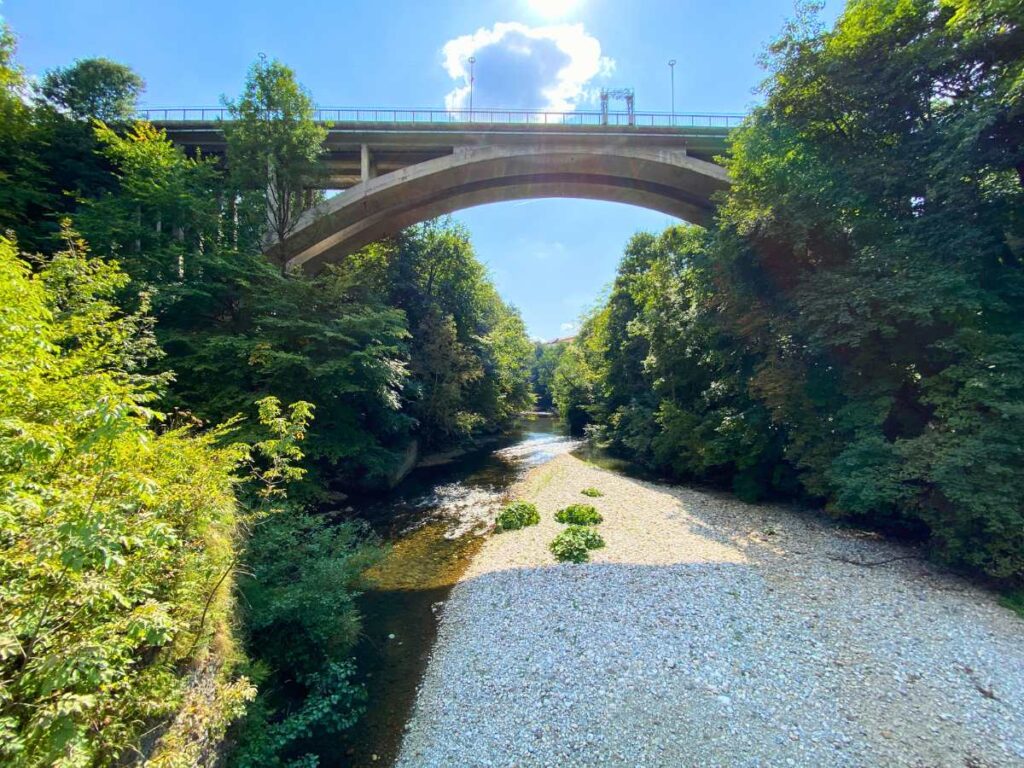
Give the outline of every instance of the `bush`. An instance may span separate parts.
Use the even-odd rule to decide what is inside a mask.
[[[598,489],[594,487],[589,487],[582,490],[581,494],[591,498],[596,498],[604,496],[603,492]]]
[[[1001,597],[999,602],[1005,607],[1017,613],[1022,618],[1024,618],[1024,589],[1019,589],[1005,594]]]
[[[253,694],[248,681],[233,679],[224,667],[233,653],[232,582],[237,516],[234,470],[247,454],[219,429],[197,436],[186,427],[152,428],[162,417],[147,408],[162,380],[138,373],[154,346],[147,316],[120,313],[112,299],[127,281],[117,267],[89,257],[83,244],[67,233],[68,247],[36,272],[0,237],[0,719],[0,764],[32,767],[119,765],[145,750],[162,765],[193,765],[197,740],[221,729]],[[173,719],[189,697],[189,671],[200,667],[208,684],[202,717]],[[163,730],[157,744],[147,733]],[[174,742],[172,755],[163,746]]]
[[[259,695],[236,734],[237,747],[228,764],[234,768],[279,768],[315,758],[318,738],[351,727],[363,712],[366,696],[362,685],[355,680],[355,667],[350,658],[362,625],[355,601],[362,573],[383,554],[377,540],[365,526],[350,522],[338,522],[285,505],[280,511],[256,525],[243,555],[247,574],[238,580],[243,598],[246,644],[252,663],[252,677],[259,686]]]
[[[520,501],[512,503],[504,507],[497,517],[495,528],[496,532],[511,531],[538,524],[540,520],[539,512],[534,504]]]
[[[560,523],[566,523],[571,525],[586,526],[596,525],[602,522],[603,518],[593,505],[577,504],[573,504],[558,511],[555,516],[556,521]]]
[[[557,560],[564,562],[583,563],[589,561],[589,551],[605,547],[604,539],[593,528],[582,525],[570,525],[563,531],[550,543],[549,547]]]

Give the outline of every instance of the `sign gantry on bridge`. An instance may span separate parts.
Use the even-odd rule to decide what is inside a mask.
[[[328,171],[319,185],[344,191],[304,213],[289,236],[268,246],[267,255],[288,268],[302,268],[313,272],[369,243],[420,222],[461,209],[492,202],[545,197],[587,198],[626,203],[656,210],[695,223],[706,223],[713,213],[716,194],[729,186],[728,175],[713,159],[724,152],[729,132],[743,120],[741,115],[652,113],[546,112],[523,110],[398,110],[318,108],[315,118],[328,124],[325,159]],[[222,108],[149,109],[142,113],[186,149],[221,155],[226,149],[220,121],[230,117]]]

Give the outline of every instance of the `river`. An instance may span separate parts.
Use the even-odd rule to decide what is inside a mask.
[[[344,741],[334,760],[323,760],[322,765],[350,768],[392,765],[400,749],[402,735],[436,635],[439,609],[483,541],[482,535],[505,500],[509,487],[531,468],[578,448],[579,442],[566,436],[560,424],[549,416],[529,416],[501,440],[447,462],[417,468],[388,496],[356,504],[355,514],[369,522],[392,546],[386,558],[368,573],[368,588],[358,601],[364,620],[363,638],[356,650],[357,660],[369,693],[366,715]]]

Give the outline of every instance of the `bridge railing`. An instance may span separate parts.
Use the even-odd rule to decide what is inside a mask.
[[[424,109],[395,109],[332,107],[318,107],[314,113],[314,119],[322,122],[368,122],[402,124],[446,123],[517,124],[537,125],[671,127],[730,128],[740,125],[745,116],[737,113],[698,113],[636,112],[631,115],[625,112],[575,111],[554,112],[550,111],[514,109],[478,109],[470,110]],[[141,109],[137,114],[140,118],[152,121],[169,122],[232,120],[230,112],[225,107],[170,107]]]

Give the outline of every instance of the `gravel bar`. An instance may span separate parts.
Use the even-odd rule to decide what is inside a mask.
[[[490,537],[444,605],[441,627],[397,761],[401,768],[469,766],[864,766],[964,767],[1024,766],[1024,622],[989,594],[920,560],[912,550],[783,506],[745,504],[728,495],[643,482],[594,467],[570,455],[533,469],[514,490],[514,496],[536,502],[543,518],[539,526]],[[556,564],[546,546],[561,528],[552,518],[557,509],[574,502],[593,503],[606,518],[598,528],[608,544],[585,565]],[[593,485],[606,495],[589,500],[579,492]]]

